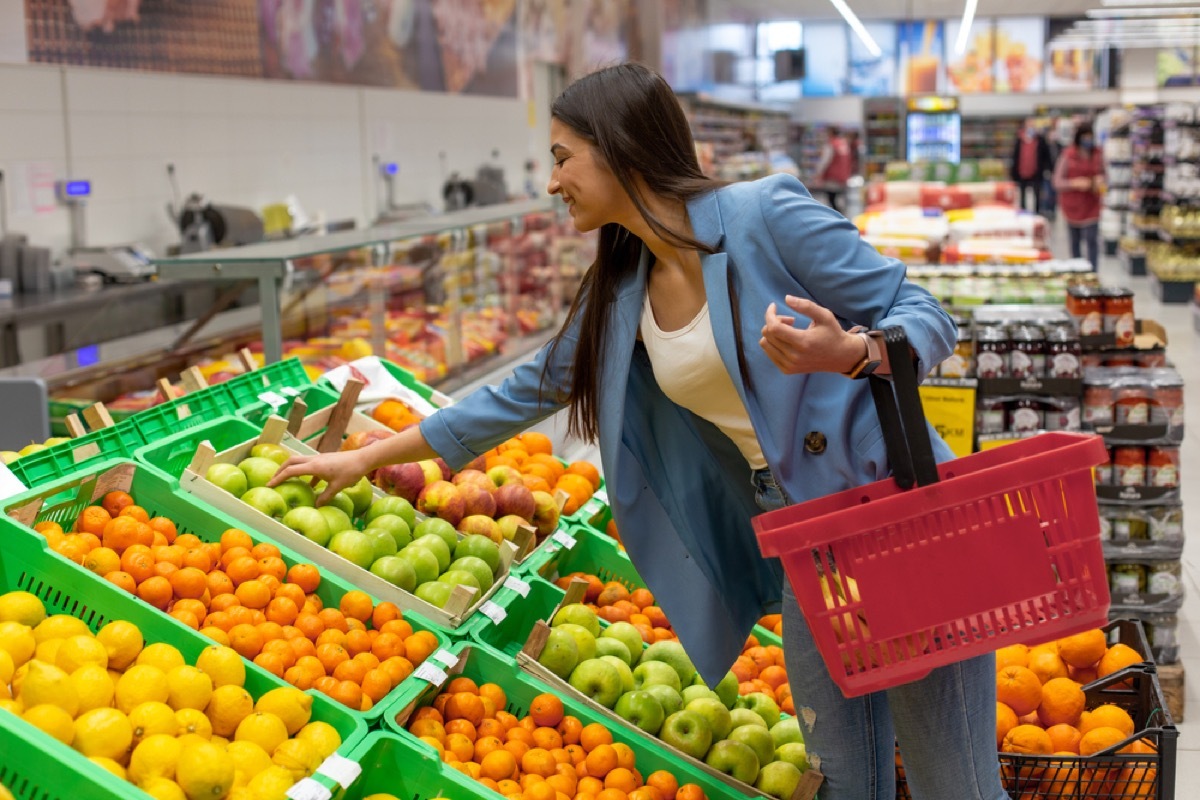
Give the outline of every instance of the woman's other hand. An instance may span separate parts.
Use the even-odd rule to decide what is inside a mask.
[[[778,315],[774,302],[767,308],[760,346],[784,374],[805,374],[821,372],[845,373],[853,369],[866,354],[866,347],[860,336],[844,331],[832,313],[827,309],[809,300],[789,295],[784,299],[789,309],[808,318],[811,322],[807,328],[796,328],[795,317]]]
[[[364,475],[370,471],[370,466],[366,461],[361,450],[351,450],[314,455],[292,455],[283,465],[267,485],[272,488],[288,479],[303,476],[309,476],[314,480],[324,480],[328,484],[317,500],[318,506],[327,504],[336,493],[355,484]]]

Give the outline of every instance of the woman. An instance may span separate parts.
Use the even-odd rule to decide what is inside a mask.
[[[869,348],[863,337],[845,330],[851,324],[905,327],[922,376],[953,349],[956,327],[928,293],[904,280],[904,266],[868,247],[844,218],[816,201],[789,175],[724,187],[701,174],[686,118],[666,82],[642,66],[620,65],[587,76],[565,90],[552,107],[552,176],[547,190],[562,197],[578,231],[599,230],[598,255],[561,331],[533,362],[521,366],[499,387],[484,388],[400,434],[357,451],[291,459],[275,479],[314,474],[329,482],[325,498],[380,464],[441,456],[454,468],[566,406],[573,434],[599,441],[610,498],[627,550],[710,686],[726,674],[759,615],[782,605],[789,673],[812,763],[826,775],[823,800],[893,800],[895,740],[900,743],[916,800],[1003,800],[995,744],[995,661],[989,656],[937,670],[922,682],[848,701],[830,679],[777,561],[761,557],[749,520],[754,514],[887,477],[886,452],[867,384],[842,375],[863,368]],[[938,455],[951,457],[939,439]]]
[[[1067,147],[1059,158],[1054,171],[1054,185],[1059,194],[1059,203],[1069,231],[1071,256],[1078,259],[1081,255],[1081,240],[1086,243],[1087,258],[1094,271],[1098,270],[1099,251],[1098,240],[1098,224],[1104,180],[1104,166],[1100,150],[1095,147],[1093,129],[1090,122],[1081,122],[1076,129],[1072,146]]]

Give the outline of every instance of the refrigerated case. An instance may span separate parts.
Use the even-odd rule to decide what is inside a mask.
[[[904,114],[902,102],[899,98],[871,98],[864,101],[864,124],[866,145],[865,174],[867,178],[884,174],[888,163],[902,160],[903,151],[902,146],[903,137],[902,122]]]
[[[945,162],[958,163],[961,158],[961,120],[957,97],[922,96],[910,98],[907,105],[906,126],[906,160],[911,163],[920,162]]]

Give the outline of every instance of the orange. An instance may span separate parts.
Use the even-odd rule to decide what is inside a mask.
[[[249,555],[243,555],[233,559],[228,563],[224,563],[225,571],[235,586],[239,586],[243,583],[257,578],[259,574],[259,563]]]
[[[368,670],[365,665],[350,658],[338,664],[332,671],[332,676],[340,681],[351,681],[360,685]]]
[[[663,800],[662,794],[654,787],[643,786],[636,789],[632,792],[628,794],[628,800]]]
[[[349,627],[346,619],[340,610],[333,608],[326,608],[317,613],[326,626],[326,630],[336,630],[345,633],[349,631]]]
[[[509,742],[516,741],[522,742],[532,747],[534,742],[532,732],[520,724],[506,730],[505,740]]]
[[[478,737],[478,728],[466,719],[451,719],[446,722],[445,726],[447,733],[456,733],[467,736],[471,741],[475,741]]]
[[[363,630],[352,630],[347,633],[344,646],[351,655],[353,657],[363,653],[369,653],[371,650],[371,639],[368,633]]]
[[[562,720],[556,728],[566,745],[578,745],[581,740],[582,724],[579,719],[571,715],[565,715]]]
[[[599,471],[592,463],[585,461],[577,461],[570,464],[566,471],[566,475],[578,475],[588,479],[593,491],[600,489],[601,479]]]
[[[254,542],[248,533],[240,529],[232,528],[223,532],[220,538],[220,543],[223,551],[238,547],[244,548],[248,551],[254,546]]]
[[[1085,713],[1078,726],[1081,733],[1085,735],[1093,729],[1104,727],[1114,728],[1122,732],[1127,736],[1132,736],[1135,728],[1133,720],[1125,710],[1115,705],[1105,704]]]
[[[502,709],[506,708],[508,701],[505,691],[495,683],[484,683],[479,686],[479,693],[481,697],[491,700],[497,709]]]
[[[1055,678],[1069,678],[1069,672],[1066,664],[1059,656],[1055,650],[1035,650],[1030,653],[1029,668],[1036,676],[1044,684]]]
[[[200,626],[198,617],[192,612],[185,609],[172,608],[169,614],[176,619],[194,630],[199,630]]]
[[[98,536],[102,534],[105,527],[113,517],[102,506],[87,506],[80,514],[75,521],[74,528],[75,532],[85,532],[92,533]]]
[[[423,662],[438,648],[437,636],[428,631],[419,631],[406,638],[404,642],[408,660],[415,665]]]
[[[207,579],[205,573],[194,567],[186,567],[171,574],[169,580],[176,597],[193,599],[201,597],[207,589]]]
[[[438,720],[426,717],[421,719],[415,719],[408,725],[408,731],[419,738],[431,737],[440,741],[444,741],[447,735],[443,725]]]
[[[606,789],[616,789],[624,792],[629,793],[637,789],[640,782],[638,781],[631,770],[623,767],[617,767],[609,772],[604,778],[604,784]]]
[[[126,516],[131,517],[142,523],[149,523],[149,514],[145,509],[137,505],[127,505],[119,511],[119,516]]]
[[[287,565],[280,557],[266,557],[258,560],[260,576],[272,576],[276,581],[281,582],[286,578],[287,570]]]
[[[633,770],[635,766],[636,757],[630,746],[619,742],[612,745],[617,755],[617,766],[629,770]]]
[[[134,519],[127,517],[117,517],[106,523],[103,529],[101,538],[104,546],[109,547],[118,552],[122,552],[128,547],[134,544],[146,544],[141,540],[140,531],[140,524]]]
[[[1041,702],[1041,683],[1036,674],[1026,667],[1010,666],[998,671],[996,695],[998,701],[1007,705],[1019,716],[1023,716],[1036,710]]]
[[[1077,728],[1068,724],[1058,724],[1047,728],[1047,733],[1050,737],[1054,753],[1068,752],[1078,754],[1081,734]]]
[[[173,591],[169,579],[159,576],[152,576],[138,584],[137,594],[142,600],[159,609],[165,610],[173,598]]]
[[[253,658],[253,663],[267,671],[279,677],[283,677],[286,669],[284,660],[277,654],[265,652],[261,652]]]
[[[707,800],[707,796],[701,787],[695,784],[690,783],[680,786],[674,800]]]
[[[281,553],[278,547],[272,544],[265,542],[260,542],[251,549],[251,556],[257,560],[270,557],[280,557]]]
[[[548,693],[544,693],[535,697],[530,705],[529,714],[537,725],[541,727],[555,727],[562,721],[564,714],[563,702],[555,695]]]
[[[283,639],[274,639],[265,641],[262,652],[275,654],[280,658],[284,665],[285,669],[295,665],[298,659],[298,656],[291,646],[289,642]]]
[[[481,774],[485,777],[498,781],[514,779],[517,772],[517,759],[509,752],[502,748],[488,753],[480,762]]]
[[[209,571],[206,577],[206,581],[209,592],[212,597],[216,597],[220,595],[228,594],[232,595],[236,589],[233,583],[223,571],[219,570]]]
[[[1105,635],[1099,628],[1061,639],[1056,642],[1058,654],[1068,666],[1081,669],[1094,666],[1105,655],[1107,648],[1107,640]]]
[[[1069,667],[1069,677],[1078,683],[1085,686],[1097,680],[1098,676],[1096,668],[1092,667],[1079,669],[1073,667]]]
[[[528,453],[531,457],[538,454],[542,454],[548,456],[552,456],[553,450],[552,440],[546,435],[542,433],[533,431],[528,431],[517,436],[516,438],[524,451]]]
[[[343,596],[339,604],[339,609],[345,617],[365,622],[370,619],[373,609],[373,604],[369,596],[363,592],[354,589]]]
[[[307,638],[314,641],[325,631],[325,627],[324,623],[317,614],[307,613],[301,612],[294,622],[295,627]]]
[[[1143,662],[1141,656],[1134,650],[1126,645],[1118,643],[1109,648],[1100,659],[1097,668],[1097,677],[1102,678],[1128,667]]]
[[[394,634],[386,633],[380,633],[371,644],[371,652],[383,661],[393,657],[406,657],[406,652],[403,642],[400,638]]]
[[[157,561],[154,568],[155,575],[167,578],[179,569],[175,564],[167,561]]]
[[[460,692],[466,692],[474,694],[478,694],[478,685],[471,679],[463,676],[459,676],[451,680],[446,686],[443,691],[453,694]]]
[[[1031,755],[1048,755],[1052,753],[1052,745],[1049,735],[1041,728],[1031,725],[1018,725],[1005,736],[1001,746],[1001,752]]]
[[[260,653],[265,643],[263,636],[255,626],[247,624],[236,624],[228,632],[232,648],[245,658],[252,659]]]
[[[182,566],[189,567],[193,567],[200,570],[205,573],[209,572],[213,566],[213,560],[208,550],[202,547],[194,547],[185,551],[182,561]]]
[[[588,776],[604,779],[607,774],[618,766],[617,754],[611,744],[598,744],[589,751],[584,763],[586,767]]]
[[[299,610],[296,605],[292,600],[285,597],[275,597],[268,605],[265,612],[268,620],[284,626],[290,625],[295,621],[299,614]]]
[[[371,617],[371,624],[374,629],[379,630],[387,623],[396,620],[401,619],[401,611],[395,604],[386,601],[376,605]]]
[[[338,681],[329,694],[331,698],[341,703],[349,708],[361,710],[363,702],[363,696],[361,688],[357,683],[346,680]]]
[[[551,751],[561,749],[564,743],[561,736],[556,729],[548,727],[540,727],[533,731],[534,742],[536,746]]]
[[[165,517],[153,517],[148,524],[152,531],[163,535],[168,544],[173,542],[177,536],[177,527],[173,521]]]
[[[104,576],[104,579],[130,593],[136,593],[137,584],[132,575],[127,572],[117,570],[110,572]]]
[[[1023,644],[1016,644],[1010,646],[1004,647],[996,651],[995,655],[997,672],[1008,666],[1015,666],[1028,667],[1029,657],[1029,648]]]
[[[1051,761],[1043,773],[1039,789],[1042,795],[1047,798],[1076,797],[1080,788],[1081,769],[1071,761],[1065,759]]]
[[[98,575],[103,576],[120,569],[120,556],[113,548],[103,546],[92,550],[84,557],[83,564],[84,568]]]
[[[251,579],[239,584],[235,590],[235,594],[242,605],[252,609],[265,609],[271,601],[271,593],[268,587],[261,580]]]
[[[1068,678],[1053,678],[1042,685],[1042,699],[1038,711],[1039,721],[1047,727],[1063,724],[1074,726],[1078,724],[1086,705],[1086,698],[1080,686]]]
[[[445,742],[446,753],[451,754],[460,761],[469,761],[473,757],[474,749],[474,743],[468,738],[461,734],[447,734]]]
[[[788,676],[785,668],[773,665],[764,669],[760,674],[759,678],[769,685],[773,690],[777,689],[782,685],[788,683]]]
[[[583,747],[585,751],[589,753],[598,746],[603,745],[611,745],[613,741],[612,734],[606,727],[599,723],[592,723],[583,727],[580,733],[580,743]]]
[[[105,494],[102,500],[101,504],[104,510],[111,516],[116,516],[125,508],[134,504],[134,499],[126,492],[118,490],[114,490]]]
[[[532,748],[521,757],[521,768],[526,774],[530,773],[545,778],[556,774],[556,763],[553,757],[547,750],[540,748]]]
[[[1082,735],[1079,745],[1079,753],[1083,756],[1089,756],[1113,746],[1127,738],[1129,734],[1116,728],[1103,726],[1093,728]]]
[[[646,785],[653,788],[658,789],[664,800],[674,800],[679,788],[678,780],[671,773],[664,770],[659,770],[650,774],[646,779]]]
[[[607,788],[596,795],[596,800],[628,800],[628,795],[620,790]]]

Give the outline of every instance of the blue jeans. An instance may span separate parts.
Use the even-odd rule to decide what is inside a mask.
[[[785,584],[783,595],[783,641],[791,689],[812,767],[825,774],[825,782],[817,793],[822,800],[892,800],[896,797],[894,747],[899,743],[912,800],[1009,800],[1001,784],[996,742],[995,659],[991,654],[937,669],[924,679],[885,691],[848,699],[832,681],[789,584]],[[788,500],[767,469],[753,473],[758,505],[766,512],[788,505]]]
[[[1086,245],[1087,259],[1090,263],[1093,271],[1097,271],[1099,259],[1098,223],[1093,223],[1089,225],[1078,226],[1068,223],[1070,253],[1072,258],[1081,258],[1081,243]]]

